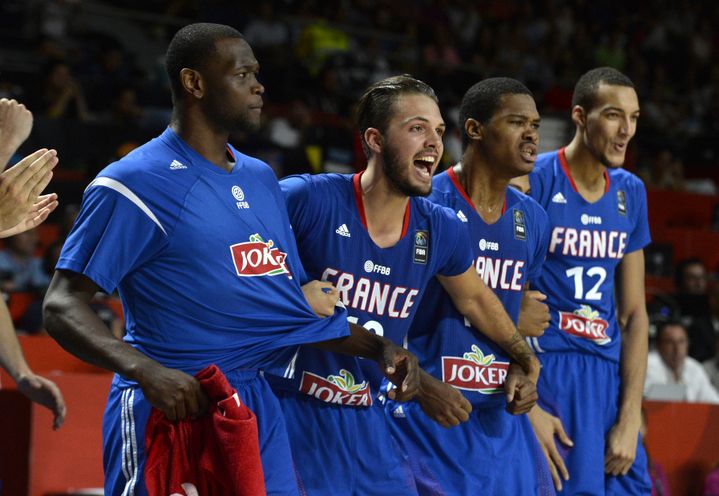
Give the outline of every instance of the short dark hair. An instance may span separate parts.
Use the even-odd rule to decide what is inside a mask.
[[[694,265],[701,265],[706,271],[706,266],[700,258],[696,257],[692,257],[683,259],[677,263],[674,274],[675,278],[675,286],[677,290],[681,290],[683,286],[684,280],[684,272],[687,267]]]
[[[428,96],[438,103],[438,99],[433,88],[426,83],[406,74],[386,78],[374,83],[365,90],[359,100],[357,110],[357,123],[360,134],[363,149],[366,156],[370,157],[370,151],[364,138],[365,131],[369,128],[375,128],[384,133],[392,116],[394,104],[399,97],[406,94],[422,94]]]
[[[680,327],[684,330],[688,338],[688,333],[686,328],[681,321],[677,320],[670,319],[670,320],[663,321],[657,324],[657,327],[655,337],[655,342],[659,343],[662,335],[667,328],[677,326],[675,327]]]
[[[181,28],[173,37],[168,47],[166,54],[165,66],[169,79],[174,102],[182,93],[182,88],[179,77],[180,71],[184,68],[199,70],[204,68],[208,59],[216,52],[216,42],[221,39],[230,38],[244,39],[243,35],[233,27],[221,24],[207,23],[194,23]]]
[[[572,100],[572,107],[579,105],[587,112],[591,111],[596,103],[596,95],[600,85],[603,84],[629,87],[634,89],[635,87],[631,79],[621,72],[611,67],[601,67],[590,70],[580,77],[574,88]]]
[[[462,141],[463,151],[469,145],[469,139],[464,130],[464,125],[467,119],[472,118],[484,124],[488,122],[496,112],[504,95],[521,94],[526,94],[533,98],[532,92],[522,83],[515,79],[503,77],[496,77],[482,80],[469,88],[463,97],[460,105],[459,116],[459,126],[462,133]]]

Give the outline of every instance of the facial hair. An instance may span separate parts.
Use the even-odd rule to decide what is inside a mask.
[[[431,192],[432,187],[430,182],[429,190],[424,190],[419,186],[412,185],[407,177],[406,168],[402,163],[398,153],[393,147],[388,144],[382,150],[381,154],[383,166],[383,171],[391,188],[397,192],[405,196],[428,196]]]

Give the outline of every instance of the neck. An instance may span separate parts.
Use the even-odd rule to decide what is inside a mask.
[[[581,132],[578,128],[571,143],[565,149],[565,155],[570,172],[574,181],[578,188],[587,190],[588,192],[603,191],[605,186],[605,180],[604,176],[606,168],[592,152],[587,147],[584,143]]]
[[[226,171],[231,171],[233,165],[228,159],[226,150],[229,134],[226,130],[220,130],[208,121],[202,113],[189,111],[183,112],[175,109],[171,120],[170,127],[179,136],[192,148],[203,157],[213,164]]]
[[[374,156],[369,162],[366,171],[361,175],[360,186],[367,224],[367,228],[371,238],[380,247],[393,246],[400,238],[406,209],[409,201],[409,197],[395,190],[389,183],[382,170],[382,165]]]
[[[494,221],[501,217],[507,189],[510,179],[499,175],[492,165],[492,161],[472,147],[468,147],[463,155],[462,161],[454,168],[460,183],[485,222]]]

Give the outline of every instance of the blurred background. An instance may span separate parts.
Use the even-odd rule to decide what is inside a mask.
[[[456,122],[461,95],[476,81],[493,75],[519,78],[533,91],[542,117],[541,150],[551,150],[569,143],[573,129],[569,117],[573,84],[584,71],[605,64],[625,72],[636,84],[641,106],[639,129],[630,146],[626,168],[640,176],[647,186],[653,244],[646,249],[648,310],[652,321],[651,334],[665,321],[680,322],[688,338],[686,355],[702,365],[719,388],[719,286],[716,282],[719,257],[719,2],[686,0],[627,3],[594,1],[446,0],[429,1],[381,0],[316,1],[132,0],[122,2],[73,0],[3,0],[0,4],[0,96],[25,102],[35,117],[34,130],[15,160],[40,147],[56,148],[61,161],[50,189],[60,195],[61,206],[42,227],[0,243],[0,286],[23,339],[27,354],[46,364],[33,365],[38,371],[67,369],[46,356],[49,345],[43,337],[40,303],[63,241],[77,213],[84,188],[100,169],[161,132],[169,121],[171,105],[163,54],[174,32],[188,23],[202,21],[230,24],[244,33],[261,65],[260,79],[266,89],[262,128],[258,134],[232,136],[233,145],[270,163],[278,177],[298,172],[353,172],[364,168],[364,158],[354,124],[354,104],[363,89],[377,79],[407,72],[430,83],[436,90],[448,129],[441,169],[455,163],[461,155],[461,136]],[[666,466],[673,494],[701,494],[705,477],[719,460],[719,411],[648,402],[649,443]],[[112,295],[97,295],[97,312],[120,337],[123,329],[121,305]],[[700,431],[675,435],[677,417]],[[70,373],[89,373],[74,361]]]

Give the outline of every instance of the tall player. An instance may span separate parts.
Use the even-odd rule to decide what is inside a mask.
[[[650,242],[645,188],[637,177],[622,169],[627,146],[635,133],[640,110],[637,95],[630,79],[613,68],[596,68],[584,74],[575,85],[571,116],[576,128],[574,137],[568,147],[539,156],[534,170],[529,176],[530,194],[546,209],[552,225],[547,261],[536,288],[546,294],[552,321],[545,334],[535,342],[535,350],[541,353],[543,373],[538,385],[542,408],[533,408],[530,418],[552,470],[556,485],[568,494],[650,494],[646,455],[638,438],[641,419],[641,402],[647,359],[648,319],[645,308],[643,247]],[[558,449],[553,438],[555,433],[565,445],[574,447]]]
[[[426,371],[461,390],[473,406],[469,422],[445,431],[422,415],[414,401],[403,406],[390,401],[387,410],[395,436],[406,450],[421,494],[487,494],[498,495],[545,494],[553,492],[550,476],[526,416],[507,415],[502,389],[510,361],[506,352],[474,328],[455,307],[450,296],[436,281],[428,287],[409,333],[409,345]],[[548,220],[545,212],[534,200],[508,186],[511,178],[526,174],[532,169],[537,152],[539,117],[531,92],[520,82],[507,78],[491,78],[475,84],[464,95],[460,108],[464,150],[461,162],[434,178],[430,200],[453,210],[470,236],[475,270],[495,293],[514,322],[518,320],[525,284],[539,275],[548,244]]]
[[[537,377],[536,361],[492,292],[482,283],[472,265],[472,256],[467,233],[455,213],[421,198],[432,190],[432,175],[443,152],[442,136],[445,127],[433,89],[410,76],[396,76],[378,82],[367,88],[358,105],[358,123],[368,163],[365,172],[353,175],[334,174],[293,176],[281,182],[302,259],[308,275],[334,283],[351,319],[399,344],[403,342],[427,283],[436,276],[460,311],[523,367],[528,375]],[[377,397],[381,377],[363,361],[302,347],[288,374],[295,377],[279,393],[302,486],[312,495],[349,494],[393,495],[414,493],[413,478],[391,437],[384,411]],[[457,391],[428,376],[418,392],[420,407],[444,425],[454,425],[467,418],[469,407]],[[513,374],[506,391],[513,408],[529,408],[536,401],[534,386],[523,374]],[[434,399],[449,390],[459,399],[455,409],[435,410]]]
[[[299,284],[304,277],[280,188],[269,166],[227,145],[230,131],[258,128],[264,89],[257,79],[259,64],[241,34],[229,26],[202,23],[186,26],[176,33],[168,48],[166,64],[172,86],[174,109],[170,127],[161,135],[105,169],[86,189],[81,212],[66,242],[45,301],[46,328],[66,349],[89,362],[117,372],[112,384],[103,426],[106,494],[148,494],[144,481],[145,445],[144,430],[152,406],[163,412],[172,421],[202,414],[208,400],[192,374],[210,364],[217,364],[258,419],[260,451],[268,494],[298,494],[284,422],[278,403],[258,369],[278,365],[284,347],[340,337],[323,345],[335,350],[355,352],[387,364],[387,372],[408,372],[404,393],[418,382],[408,352],[356,326],[350,332],[343,312],[321,320],[309,308]],[[127,325],[126,340],[118,341],[89,308],[89,301],[98,289],[110,292],[117,287],[123,302]]]

